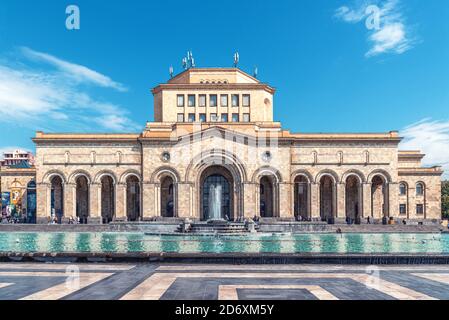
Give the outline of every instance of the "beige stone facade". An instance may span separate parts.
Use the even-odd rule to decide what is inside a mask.
[[[422,155],[417,151],[398,151],[398,145],[401,140],[397,132],[369,134],[314,134],[292,133],[283,129],[280,123],[273,121],[274,89],[237,69],[193,69],[186,71],[153,89],[155,114],[155,122],[149,122],[142,133],[130,134],[50,134],[38,132],[33,140],[36,147],[37,215],[42,220],[57,212],[66,218],[72,216],[85,216],[88,222],[109,222],[113,220],[148,220],[156,218],[186,218],[205,220],[212,218],[214,212],[231,219],[259,216],[267,219],[344,221],[348,217],[356,223],[365,222],[367,217],[376,220],[386,217],[415,220],[441,219],[440,181],[442,172],[440,167],[426,168],[421,167]],[[401,187],[404,183],[407,187],[405,195]]]

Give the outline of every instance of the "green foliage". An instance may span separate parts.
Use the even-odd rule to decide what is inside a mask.
[[[449,181],[444,181],[442,184],[442,215],[444,219],[449,219]]]

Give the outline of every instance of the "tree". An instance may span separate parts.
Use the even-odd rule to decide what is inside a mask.
[[[442,182],[442,215],[444,219],[449,219],[449,180]]]

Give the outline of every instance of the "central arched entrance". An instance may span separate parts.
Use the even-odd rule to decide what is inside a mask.
[[[210,220],[217,220],[221,219],[230,220],[234,220],[234,200],[233,187],[234,183],[232,175],[225,167],[219,166],[213,166],[206,169],[201,176],[200,184],[201,186],[200,195],[201,219],[205,221]]]

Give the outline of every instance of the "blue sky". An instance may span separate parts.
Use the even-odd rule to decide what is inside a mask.
[[[37,130],[61,132],[137,132],[153,117],[151,88],[169,78],[168,69],[172,64],[176,72],[181,72],[181,60],[188,50],[192,50],[198,67],[232,66],[234,51],[240,54],[240,68],[250,73],[258,66],[260,79],[276,87],[275,117],[286,128],[296,132],[377,132],[397,130],[406,138],[401,147],[407,149],[419,148],[428,154],[426,165],[440,164],[449,169],[449,4],[446,0],[337,0],[263,1],[259,0],[233,1],[110,1],[100,0],[48,1],[1,0],[0,8],[0,150],[18,147],[34,150],[31,138]],[[66,7],[71,4],[79,6],[81,21],[80,30],[66,30]],[[374,16],[364,12],[372,4],[379,9],[379,23],[373,30],[365,23]]]

